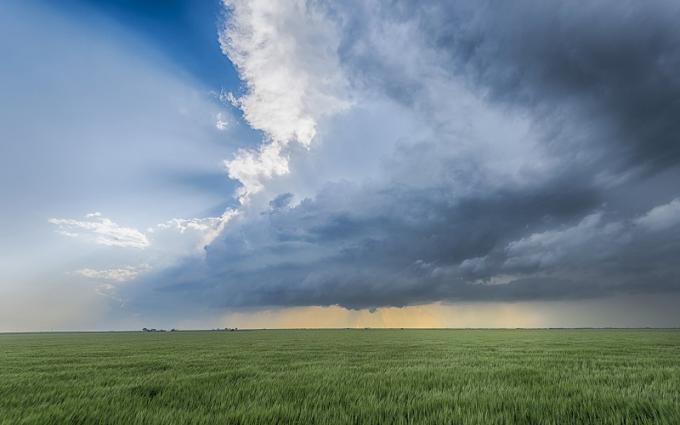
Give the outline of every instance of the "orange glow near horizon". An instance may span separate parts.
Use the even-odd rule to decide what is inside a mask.
[[[320,307],[316,306],[263,310],[259,311],[231,313],[223,317],[220,322],[226,327],[253,328],[409,328],[441,328],[492,327],[497,328],[534,327],[539,326],[543,316],[533,309],[526,309],[523,304],[501,304],[487,303],[450,305],[450,304],[433,303],[415,306],[378,308],[372,312],[368,310],[349,310],[338,306]]]

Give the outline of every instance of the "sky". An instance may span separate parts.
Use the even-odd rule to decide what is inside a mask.
[[[0,2],[0,327],[0,331],[63,330],[118,330],[142,328],[433,327],[680,327],[680,83],[680,3],[601,0],[593,2],[398,1],[143,0],[10,0]]]

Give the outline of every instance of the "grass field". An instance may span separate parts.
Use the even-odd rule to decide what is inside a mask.
[[[422,423],[437,424],[680,424],[680,331],[651,330],[292,330],[288,331],[8,334],[0,335],[0,423],[5,424],[335,424]]]

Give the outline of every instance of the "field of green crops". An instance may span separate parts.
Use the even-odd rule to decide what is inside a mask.
[[[447,424],[680,424],[680,331],[664,330],[290,330],[221,332],[0,334],[0,424],[400,424],[410,423]]]

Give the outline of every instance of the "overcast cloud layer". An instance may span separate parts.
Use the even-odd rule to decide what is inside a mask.
[[[191,256],[174,267],[144,274],[137,284],[126,286],[122,294],[132,309],[185,311],[244,307],[338,305],[352,309],[410,305],[429,302],[575,300],[627,294],[662,294],[680,291],[680,75],[680,4],[669,1],[636,2],[600,1],[587,4],[568,2],[408,2],[242,1],[226,1],[229,18],[220,34],[222,49],[234,63],[244,83],[243,94],[229,96],[251,127],[261,132],[261,147],[243,148],[225,161],[229,176],[241,184],[235,195],[241,204],[220,233],[205,246],[205,256]]]

